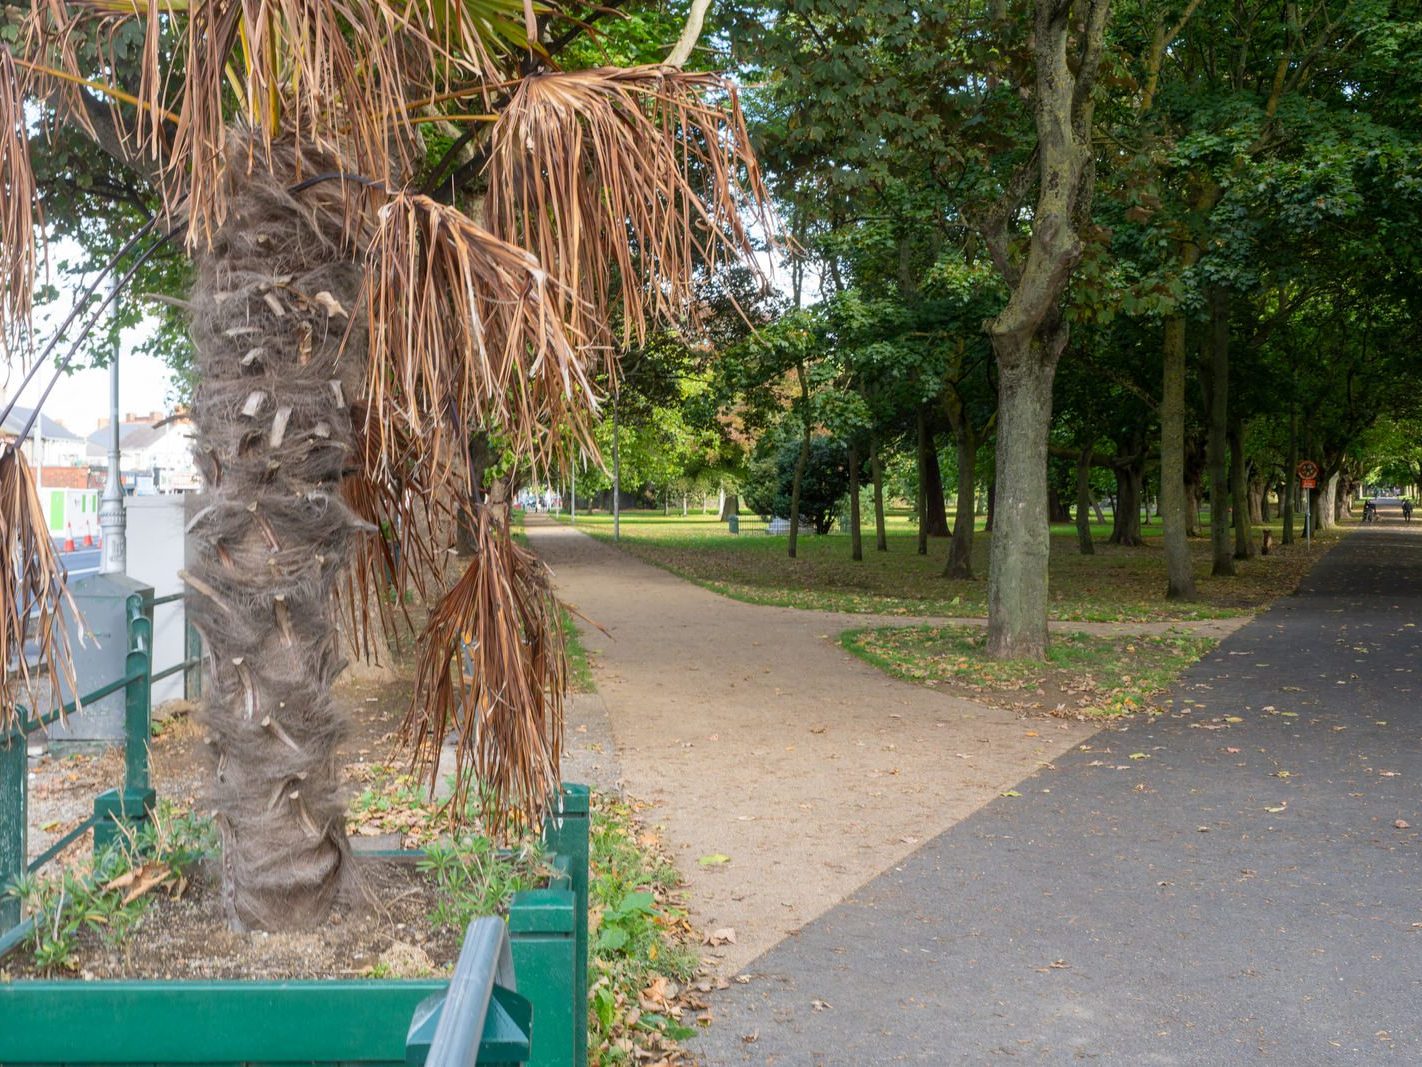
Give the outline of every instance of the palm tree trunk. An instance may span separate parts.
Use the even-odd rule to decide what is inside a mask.
[[[223,844],[223,897],[230,921],[240,929],[304,928],[323,920],[350,870],[336,749],[345,724],[329,690],[346,663],[339,649],[333,609],[334,584],[347,563],[351,539],[364,528],[340,495],[343,472],[354,460],[350,399],[358,394],[365,365],[366,337],[357,303],[362,274],[359,250],[348,240],[339,184],[319,184],[294,199],[284,189],[297,171],[289,158],[274,165],[275,179],[235,169],[227,223],[194,254],[193,325],[198,379],[194,410],[197,457],[207,484],[206,506],[192,529],[198,558],[187,578],[189,611],[209,653],[212,676],[202,713],[215,766],[213,797]],[[301,168],[307,173],[341,169],[320,159]]]

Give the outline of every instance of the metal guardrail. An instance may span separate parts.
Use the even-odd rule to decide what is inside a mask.
[[[512,954],[507,924],[496,916],[476,919],[469,926],[447,991],[424,1001],[415,1012],[406,1041],[406,1064],[427,1067],[475,1067],[475,1063],[524,1063],[529,1058],[532,1009],[527,999],[517,996]]]

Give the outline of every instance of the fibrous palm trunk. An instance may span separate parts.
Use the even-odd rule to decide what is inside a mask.
[[[351,401],[361,386],[367,349],[363,318],[357,309],[362,270],[338,183],[319,184],[293,197],[287,190],[297,175],[340,169],[329,160],[307,160],[303,168],[279,145],[267,174],[260,157],[249,174],[234,166],[228,218],[209,244],[200,243],[194,255],[193,330],[199,379],[194,408],[197,456],[207,484],[206,506],[191,526],[199,557],[188,576],[190,617],[203,635],[213,672],[202,714],[215,767],[213,799],[223,844],[223,890],[229,920],[239,928],[299,928],[324,919],[350,871],[336,752],[344,723],[329,690],[344,666],[334,619],[333,590],[361,526],[340,495],[343,472],[353,464]]]

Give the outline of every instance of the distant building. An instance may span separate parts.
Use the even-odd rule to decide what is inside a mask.
[[[152,412],[146,415],[126,414],[119,426],[124,488],[131,493],[164,493],[196,490],[200,488],[200,480],[192,454],[192,422],[185,412],[167,416],[160,412]],[[87,439],[87,454],[89,466],[102,469],[106,466],[111,437],[108,420],[104,418]]]
[[[32,468],[39,466],[52,467],[87,467],[85,440],[52,418],[41,414],[27,437],[21,450]],[[15,406],[0,426],[0,440],[13,443],[29,422],[34,413],[33,409]]]

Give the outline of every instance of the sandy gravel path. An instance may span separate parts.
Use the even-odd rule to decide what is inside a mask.
[[[707,931],[734,929],[736,942],[717,947],[722,971],[732,973],[948,827],[1095,731],[1085,724],[1023,719],[1011,711],[984,707],[893,680],[848,655],[834,641],[841,629],[874,624],[875,618],[750,605],[726,599],[563,526],[531,520],[526,528],[532,545],[553,568],[561,596],[611,635],[584,626],[626,789],[652,804],[689,882],[694,922]],[[704,865],[703,857],[729,856],[725,863]]]

